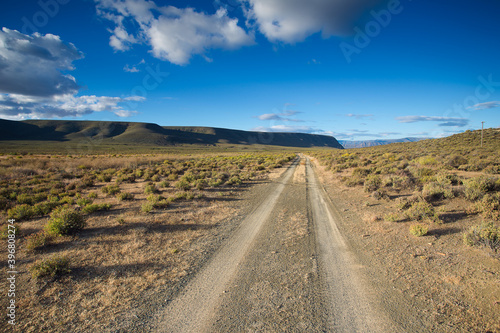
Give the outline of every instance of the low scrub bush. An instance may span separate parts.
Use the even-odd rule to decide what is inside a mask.
[[[371,193],[371,195],[374,199],[378,200],[382,200],[383,199],[388,200],[390,198],[386,191],[381,189],[379,189]]]
[[[26,248],[30,251],[36,251],[41,249],[49,245],[53,242],[54,238],[54,235],[48,233],[44,230],[39,231],[39,232],[32,234],[26,238]]]
[[[109,210],[112,206],[108,203],[96,204],[91,203],[93,204],[89,204],[83,207],[81,211],[85,214],[90,214],[97,211]]]
[[[149,201],[143,203],[141,207],[141,211],[145,213],[149,213],[153,211],[154,207],[154,204]]]
[[[132,200],[134,199],[134,195],[131,193],[126,192],[122,192],[118,194],[116,196],[119,201]]]
[[[60,207],[53,212],[52,211],[51,217],[47,223],[45,229],[49,234],[56,235],[71,235],[75,234],[84,228],[86,224],[85,220],[81,213],[78,212],[73,209],[66,207]]]
[[[342,179],[347,187],[354,187],[358,185],[363,185],[364,183],[364,177],[356,176],[352,176],[348,177],[343,177]]]
[[[144,191],[145,194],[151,194],[158,193],[158,190],[156,186],[152,183],[148,183],[145,188]]]
[[[367,177],[364,183],[364,191],[370,193],[377,190],[381,187],[382,183],[380,176],[376,175],[371,175]]]
[[[88,198],[80,198],[76,200],[76,203],[81,207],[83,207],[87,205],[92,203],[93,201],[92,199]]]
[[[184,179],[181,178],[175,185],[176,188],[181,190],[186,191],[190,189],[191,187],[190,183],[185,179]],[[184,178],[184,176],[182,177]]]
[[[475,201],[482,198],[487,192],[492,191],[496,189],[496,184],[497,178],[489,176],[480,176],[478,177],[471,178],[463,181],[464,187],[464,192],[466,199],[471,201]]]
[[[481,225],[473,227],[463,235],[463,239],[465,244],[469,246],[484,246],[492,249],[496,254],[500,248],[500,226],[496,226],[492,223],[485,223]]]
[[[10,238],[7,236],[11,235],[11,239],[13,237],[17,238],[21,235],[21,231],[20,226],[16,224],[17,225],[12,226],[11,224],[5,224],[0,227],[0,239],[6,239]]]
[[[238,176],[233,176],[229,178],[226,183],[228,185],[241,185],[242,181],[241,180]]]
[[[447,159],[446,164],[454,168],[458,169],[460,166],[465,165],[469,162],[468,161],[465,157],[457,155],[452,155]]]
[[[432,201],[440,200],[446,198],[453,198],[454,196],[453,191],[450,189],[443,186],[436,182],[432,182],[424,185],[422,192],[422,194],[425,200],[429,202],[434,202]]]
[[[417,237],[419,237],[427,235],[428,231],[428,227],[424,225],[420,224],[416,224],[409,227],[411,228],[409,229],[411,234]]]
[[[27,220],[35,216],[35,214],[31,206],[27,204],[20,204],[22,205],[17,205],[10,209],[9,208],[7,213],[9,218],[14,219],[18,221],[23,220]]]
[[[401,218],[400,218],[399,214],[395,213],[389,213],[384,216],[384,220],[388,222],[396,222],[400,221]]]
[[[69,258],[61,256],[57,256],[44,260],[38,261],[29,268],[29,270],[34,278],[37,279],[45,277],[57,278],[58,277],[71,272]]]
[[[417,201],[411,205],[411,207],[407,209],[406,214],[409,219],[416,220],[429,220],[436,223],[442,223],[437,213],[432,205],[425,201]]]
[[[102,192],[108,195],[112,196],[117,194],[121,192],[120,187],[117,185],[108,185],[102,188]]]
[[[473,213],[471,214],[477,213],[481,214],[485,219],[497,220],[498,222],[500,219],[500,193],[489,193],[485,195],[481,200],[474,203],[468,210],[467,208],[467,213]]]

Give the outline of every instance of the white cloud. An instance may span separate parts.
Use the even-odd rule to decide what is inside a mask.
[[[307,126],[296,126],[278,125],[274,125],[276,126],[266,127],[260,126],[253,129],[252,128],[253,131],[264,132],[282,132],[303,133],[322,133],[323,131]]]
[[[30,36],[4,27],[0,32],[0,93],[7,93],[37,96],[51,96],[61,94],[76,93],[79,88],[74,77],[63,72],[74,70],[72,62],[83,57],[73,44],[62,42],[59,37],[51,34],[43,35],[36,33]]]
[[[428,116],[404,116],[394,118],[401,123],[412,123],[426,121],[438,122],[441,123],[437,126],[448,127],[446,126],[455,127],[463,127],[468,125],[469,120],[465,118],[442,117]]]
[[[74,70],[72,62],[83,57],[82,53],[72,44],[61,41],[60,37],[51,34],[43,35],[36,33],[32,35],[26,35],[14,30],[3,28],[0,32],[0,117],[15,120],[45,118],[78,117],[95,112],[109,111],[119,116],[132,116],[136,111],[128,110],[124,104],[143,101],[143,97],[129,97],[125,98],[101,96],[76,96],[79,88],[74,77],[63,72]]]
[[[114,49],[122,51],[128,49],[133,43],[146,43],[151,46],[153,55],[157,58],[179,65],[184,65],[188,63],[192,55],[198,54],[206,57],[205,53],[211,49],[235,49],[255,43],[253,35],[248,33],[238,25],[238,19],[230,18],[226,9],[220,8],[215,14],[210,15],[196,11],[192,8],[178,8],[171,6],[157,6],[153,1],[139,0],[127,0],[123,1],[109,0],[96,0],[99,15],[113,22],[116,26],[112,33],[110,44]],[[134,34],[127,31],[126,22],[139,27],[138,31]]]
[[[126,98],[101,96],[83,96],[61,95],[50,97],[30,97],[21,95],[9,94],[0,95],[0,116],[5,119],[17,120],[30,119],[73,117],[79,117],[96,112],[109,111],[121,117],[130,117],[138,112],[125,109],[128,103],[133,102],[139,102],[144,100],[144,98],[135,96]]]
[[[260,32],[266,36],[271,42],[280,41],[288,43],[293,43],[302,41],[309,36],[318,32],[322,32],[323,37],[328,37],[334,35],[348,35],[352,33],[354,27],[353,26],[360,17],[364,11],[376,5],[382,1],[378,0],[311,0],[307,1],[299,0],[241,0],[246,7],[245,12],[248,20],[247,24],[256,23]]]
[[[134,66],[131,67],[127,64],[126,64],[123,69],[126,72],[135,73],[140,71]]]
[[[279,113],[275,113],[263,114],[256,117],[260,120],[267,121],[274,121],[293,122],[305,122],[302,120],[290,118],[289,117],[296,115],[303,112],[288,110],[290,111],[284,111]]]
[[[350,113],[345,115],[347,117],[353,117],[357,119],[369,118],[373,118],[375,116],[372,114],[354,114]]]
[[[481,103],[475,105],[471,107],[468,108],[470,109],[477,110],[490,109],[500,107],[500,101],[493,101],[489,102]]]

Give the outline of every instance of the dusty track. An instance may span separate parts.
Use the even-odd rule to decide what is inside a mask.
[[[360,266],[346,244],[335,223],[335,213],[308,160],[304,156],[299,161],[295,161],[242,222],[239,227],[174,300],[156,314],[153,326],[157,332],[302,332],[396,332],[401,331],[391,323],[377,305],[377,296],[363,276]]]

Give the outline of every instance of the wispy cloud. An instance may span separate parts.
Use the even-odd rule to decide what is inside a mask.
[[[372,114],[354,114],[350,113],[345,115],[347,117],[353,117],[357,119],[372,118],[375,116]]]
[[[305,121],[299,119],[289,118],[290,117],[298,114],[302,112],[296,111],[284,111],[280,113],[275,113],[263,114],[256,117],[260,120],[267,121],[274,121],[293,122],[303,122]]]
[[[490,109],[500,107],[500,101],[492,101],[490,102],[480,103],[468,108],[469,109],[477,110]]]
[[[260,126],[252,129],[253,131],[264,132],[281,132],[302,133],[306,133],[310,134],[317,133],[322,133],[323,131],[317,129],[312,127],[306,126],[296,126],[280,125],[277,125],[268,127]]]
[[[205,54],[209,49],[235,49],[245,46],[255,44],[252,32],[248,33],[238,25],[238,19],[229,17],[227,9],[221,7],[215,14],[211,15],[196,11],[192,8],[177,8],[173,6],[158,6],[152,1],[143,0],[127,1],[96,0],[98,15],[114,23],[114,28],[109,30],[112,34],[110,38],[110,45],[117,51],[126,51],[134,44],[147,44],[151,46],[153,55],[157,58],[179,65],[186,65],[194,54],[201,55],[210,60]],[[135,31],[131,31],[131,27],[139,27]]]
[[[346,132],[329,132],[331,135],[338,139],[347,139],[351,140],[357,138],[386,138],[390,136],[401,135],[403,135],[401,133],[397,132],[390,132],[370,133],[369,131],[361,130],[350,130]]]
[[[394,118],[401,123],[411,123],[428,121],[433,122],[439,122],[438,126],[449,127],[447,126],[454,127],[463,127],[469,125],[469,120],[465,118],[442,117],[428,116],[403,116]]]

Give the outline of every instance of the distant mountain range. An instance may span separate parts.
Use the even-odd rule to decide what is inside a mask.
[[[164,127],[151,123],[119,122],[44,120],[13,121],[0,119],[0,140],[19,141],[61,142],[76,143],[91,140],[109,145],[116,144],[154,146],[175,146],[189,144],[214,146],[223,144],[242,145],[258,145],[292,147],[326,147],[344,149],[333,136],[296,133],[275,133],[256,132],[207,127]]]
[[[377,146],[389,144],[393,143],[408,142],[415,142],[427,139],[430,139],[428,138],[418,138],[410,137],[408,138],[397,139],[385,140],[376,140],[358,141],[342,140],[338,140],[338,141],[343,147],[347,149],[352,148],[361,148]]]

